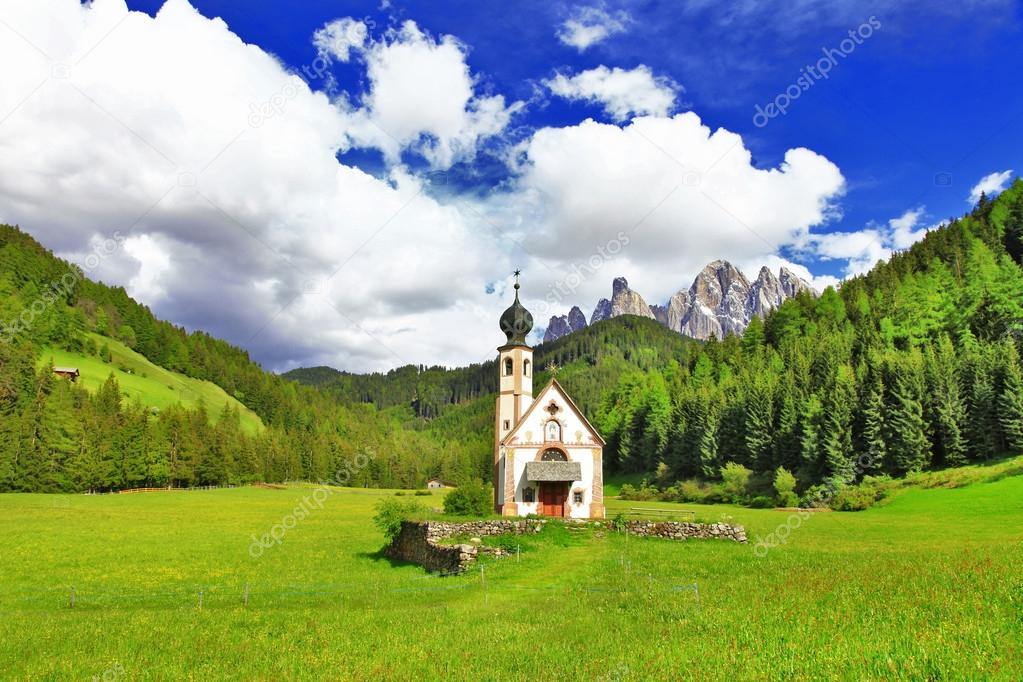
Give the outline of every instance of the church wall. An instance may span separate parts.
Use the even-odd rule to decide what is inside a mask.
[[[589,428],[570,406],[568,401],[555,386],[551,386],[536,398],[538,405],[515,432],[514,440],[507,445],[506,462],[511,462],[504,477],[505,499],[511,501],[514,495],[515,509],[507,512],[522,515],[539,513],[539,496],[537,483],[526,480],[526,463],[537,459],[540,452],[550,447],[560,447],[566,452],[570,461],[581,463],[582,479],[571,483],[566,507],[570,518],[586,518],[603,515],[603,500],[602,489],[595,490],[595,486],[602,486],[602,476],[598,475],[595,482],[595,462],[601,462],[601,446],[594,439]],[[552,416],[546,409],[552,400],[561,408],[553,417],[561,427],[561,441],[546,441],[545,429]],[[528,486],[534,488],[534,503],[524,503],[524,491]],[[574,504],[574,491],[581,491],[583,495],[581,504]]]

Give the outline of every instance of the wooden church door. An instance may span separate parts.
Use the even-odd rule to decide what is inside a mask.
[[[568,483],[560,482],[541,482],[539,488],[540,514],[546,516],[561,517],[565,517],[565,506],[568,496]]]

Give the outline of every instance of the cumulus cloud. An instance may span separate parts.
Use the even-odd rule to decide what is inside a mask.
[[[680,287],[686,287],[707,262],[723,257],[742,263],[762,261],[781,247],[805,238],[810,227],[827,222],[834,201],[844,192],[844,180],[838,168],[827,159],[803,147],[789,150],[778,168],[757,169],[740,136],[724,129],[710,130],[695,113],[689,112],[670,117],[639,117],[623,127],[588,120],[575,126],[540,129],[520,150],[521,175],[507,201],[507,231],[520,236],[543,261],[565,271],[553,275],[548,267],[536,271],[548,293],[581,265],[585,278],[573,288],[578,300],[594,301],[605,293],[612,276],[621,274],[651,302],[663,301]],[[619,250],[608,258],[600,254],[610,245]],[[589,274],[591,259],[602,262],[596,272]],[[572,304],[558,299],[559,310]]]
[[[368,29],[365,23],[350,17],[345,17],[329,22],[315,32],[313,38],[313,42],[321,56],[324,56],[344,62],[348,62],[353,51],[360,50],[364,47],[368,38]]]
[[[331,100],[259,47],[245,44],[221,20],[204,18],[184,0],[169,0],[154,18],[127,10],[121,0],[44,0],[3,4],[3,17],[17,32],[0,43],[0,220],[20,224],[48,246],[81,262],[95,241],[120,232],[124,246],[104,259],[90,276],[126,287],[166,320],[205,330],[249,349],[271,369],[323,363],[351,370],[383,369],[406,363],[461,364],[490,357],[500,339],[495,320],[510,296],[506,273],[523,266],[524,300],[541,321],[557,305],[584,304],[606,294],[611,278],[622,273],[652,302],[663,301],[713,259],[773,266],[780,248],[808,242],[811,228],[829,222],[845,184],[836,165],[809,149],[791,148],[777,168],[756,168],[739,134],[709,129],[694,113],[641,116],[622,126],[595,122],[539,129],[516,149],[515,172],[507,185],[483,197],[432,197],[421,178],[398,163],[402,150],[419,150],[438,167],[472,153],[479,140],[502,129],[514,109],[497,96],[483,96],[466,63],[466,49],[452,37],[432,38],[410,22],[378,39],[347,23],[312,38],[324,54],[365,65],[367,90],[357,100],[341,92]],[[336,158],[356,144],[383,148],[392,163],[379,179]],[[553,285],[568,282],[570,291],[552,303]]]
[[[89,273],[97,279],[125,286],[165,319],[213,333],[248,348],[271,368],[320,362],[351,369],[381,369],[408,362],[462,363],[481,354],[479,339],[496,334],[492,311],[503,304],[502,290],[486,296],[483,284],[512,267],[489,233],[475,230],[479,217],[439,203],[424,193],[422,181],[397,168],[382,180],[336,161],[350,133],[351,117],[262,50],[242,42],[221,20],[204,18],[183,0],[169,0],[154,18],[126,10],[121,1],[97,0],[86,7],[74,0],[43,0],[4,7],[3,16],[25,39],[10,34],[0,44],[0,117],[0,221],[20,224],[49,247],[80,261],[95,241],[120,232],[124,244]]]
[[[472,157],[480,140],[500,134],[523,104],[518,101],[507,106],[503,95],[484,95],[476,92],[477,81],[466,62],[466,48],[449,34],[436,39],[424,32],[412,21],[406,21],[398,30],[391,30],[378,40],[369,37],[364,23],[347,18],[332,21],[315,33],[314,40],[322,55],[347,61],[357,52],[365,62],[369,87],[358,103],[339,102],[346,115],[346,134],[354,146],[378,148],[392,164],[399,161],[402,151],[409,149],[422,155],[436,168],[449,168],[455,161]]]
[[[592,6],[584,6],[576,8],[573,13],[559,28],[557,36],[562,43],[577,49],[580,53],[613,35],[624,32],[631,21],[629,14],[624,11],[610,12],[601,4]]]
[[[1012,177],[1013,171],[1010,169],[1002,172],[993,172],[983,177],[971,190],[968,202],[972,205],[978,202],[982,193],[989,197],[1002,191],[1007,187]]]
[[[888,259],[894,251],[907,249],[926,235],[930,227],[921,225],[921,220],[926,213],[923,206],[911,209],[881,225],[872,224],[861,230],[808,235],[802,243],[804,252],[813,255],[822,260],[845,260],[845,276],[850,277],[869,272],[878,261]]]
[[[560,73],[543,83],[556,95],[571,100],[580,100],[602,104],[606,112],[616,121],[625,121],[632,115],[668,115],[674,107],[676,93],[682,88],[668,77],[654,77],[649,67],[642,65],[630,70],[615,67],[611,69],[603,65],[571,76]]]

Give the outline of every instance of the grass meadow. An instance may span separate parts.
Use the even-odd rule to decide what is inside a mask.
[[[55,366],[69,366],[78,368],[81,374],[77,383],[94,393],[113,373],[126,399],[160,409],[179,403],[193,410],[201,398],[204,401],[211,420],[215,421],[226,403],[238,409],[240,426],[244,432],[251,435],[263,430],[263,425],[258,415],[214,383],[189,377],[160,367],[117,340],[96,334],[88,334],[98,347],[106,343],[111,353],[111,362],[107,363],[96,356],[49,347],[40,353],[40,365],[50,362]]]
[[[788,512],[717,505],[697,508],[701,519],[728,518],[747,527],[751,543],[633,539],[614,532],[554,530],[522,543],[522,553],[457,577],[435,577],[413,565],[396,565],[377,556],[384,539],[371,522],[374,504],[394,491],[334,489],[321,506],[306,502],[307,513],[277,543],[259,552],[252,539],[268,532],[314,493],[309,485],[277,490],[249,488],[101,496],[0,495],[0,670],[6,679],[429,679],[472,680],[550,678],[597,680],[699,679],[703,680],[1022,679],[1023,667],[1023,475],[963,487],[902,490],[882,505],[859,513],[815,513],[796,524]],[[785,542],[758,553],[755,540],[789,525]],[[442,494],[419,499],[439,508]],[[631,504],[612,499],[611,512]]]

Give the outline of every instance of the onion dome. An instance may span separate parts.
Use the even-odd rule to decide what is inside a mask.
[[[520,286],[518,282],[519,271],[515,271],[516,281],[514,285],[515,293],[515,299],[512,305],[504,311],[500,318],[500,328],[506,335],[508,345],[526,345],[526,338],[533,326],[533,318],[530,312],[520,303],[518,293]]]

